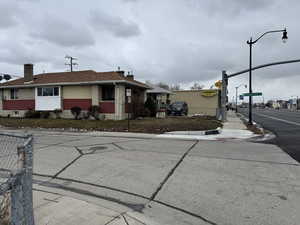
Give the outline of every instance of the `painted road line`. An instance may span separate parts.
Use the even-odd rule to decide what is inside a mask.
[[[300,126],[300,123],[290,121],[286,120],[271,116],[268,116],[263,114],[255,113],[257,115],[271,119],[283,122],[294,125],[299,126]]]

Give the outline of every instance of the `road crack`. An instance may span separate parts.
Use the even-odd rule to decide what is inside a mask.
[[[196,141],[182,156],[172,169],[170,171],[155,191],[150,198],[151,201],[153,201],[165,184],[174,173],[175,171],[178,167],[183,161],[184,159],[188,154],[199,142],[200,141]]]

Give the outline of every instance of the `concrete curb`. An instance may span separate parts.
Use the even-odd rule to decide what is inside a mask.
[[[220,134],[222,132],[222,128],[221,127],[217,127],[219,128],[211,130],[197,131],[176,131],[163,133],[163,134],[178,135],[197,135],[201,136],[206,135],[213,135]]]
[[[258,137],[255,138],[257,142],[258,141],[265,141],[270,140],[276,137],[276,135],[270,131],[266,132],[266,129],[265,129],[259,124],[254,121],[253,120],[253,125],[263,133],[263,134]],[[245,124],[248,123],[249,120],[244,115],[240,113],[236,113],[239,118],[240,116],[240,118]]]
[[[222,128],[220,127],[216,128],[218,129],[205,131],[205,135],[210,135],[221,134],[222,132]]]
[[[149,139],[165,139],[170,138],[168,139],[192,140],[188,137],[191,136],[197,136],[214,135],[221,134],[223,128],[219,127],[218,128],[213,130],[197,131],[176,131],[159,134],[144,133],[124,132],[116,132],[96,131],[76,130],[48,129],[43,128],[41,129],[37,128],[33,129],[29,129],[29,130],[25,128],[21,129],[23,130],[27,133],[37,132],[53,134],[61,134],[63,133],[69,135],[78,135],[106,137],[128,138]],[[186,136],[186,138],[182,137],[183,138],[176,137],[178,138],[171,137],[172,135],[178,135],[178,134]],[[164,136],[160,136],[163,135],[167,134],[171,136],[169,137]]]

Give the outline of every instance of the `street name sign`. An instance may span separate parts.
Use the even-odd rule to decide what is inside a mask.
[[[244,93],[243,96],[262,96],[262,92],[255,92],[253,93]]]

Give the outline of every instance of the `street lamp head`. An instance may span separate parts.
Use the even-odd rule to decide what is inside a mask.
[[[286,43],[288,38],[286,29],[284,29],[282,39],[283,43]]]

